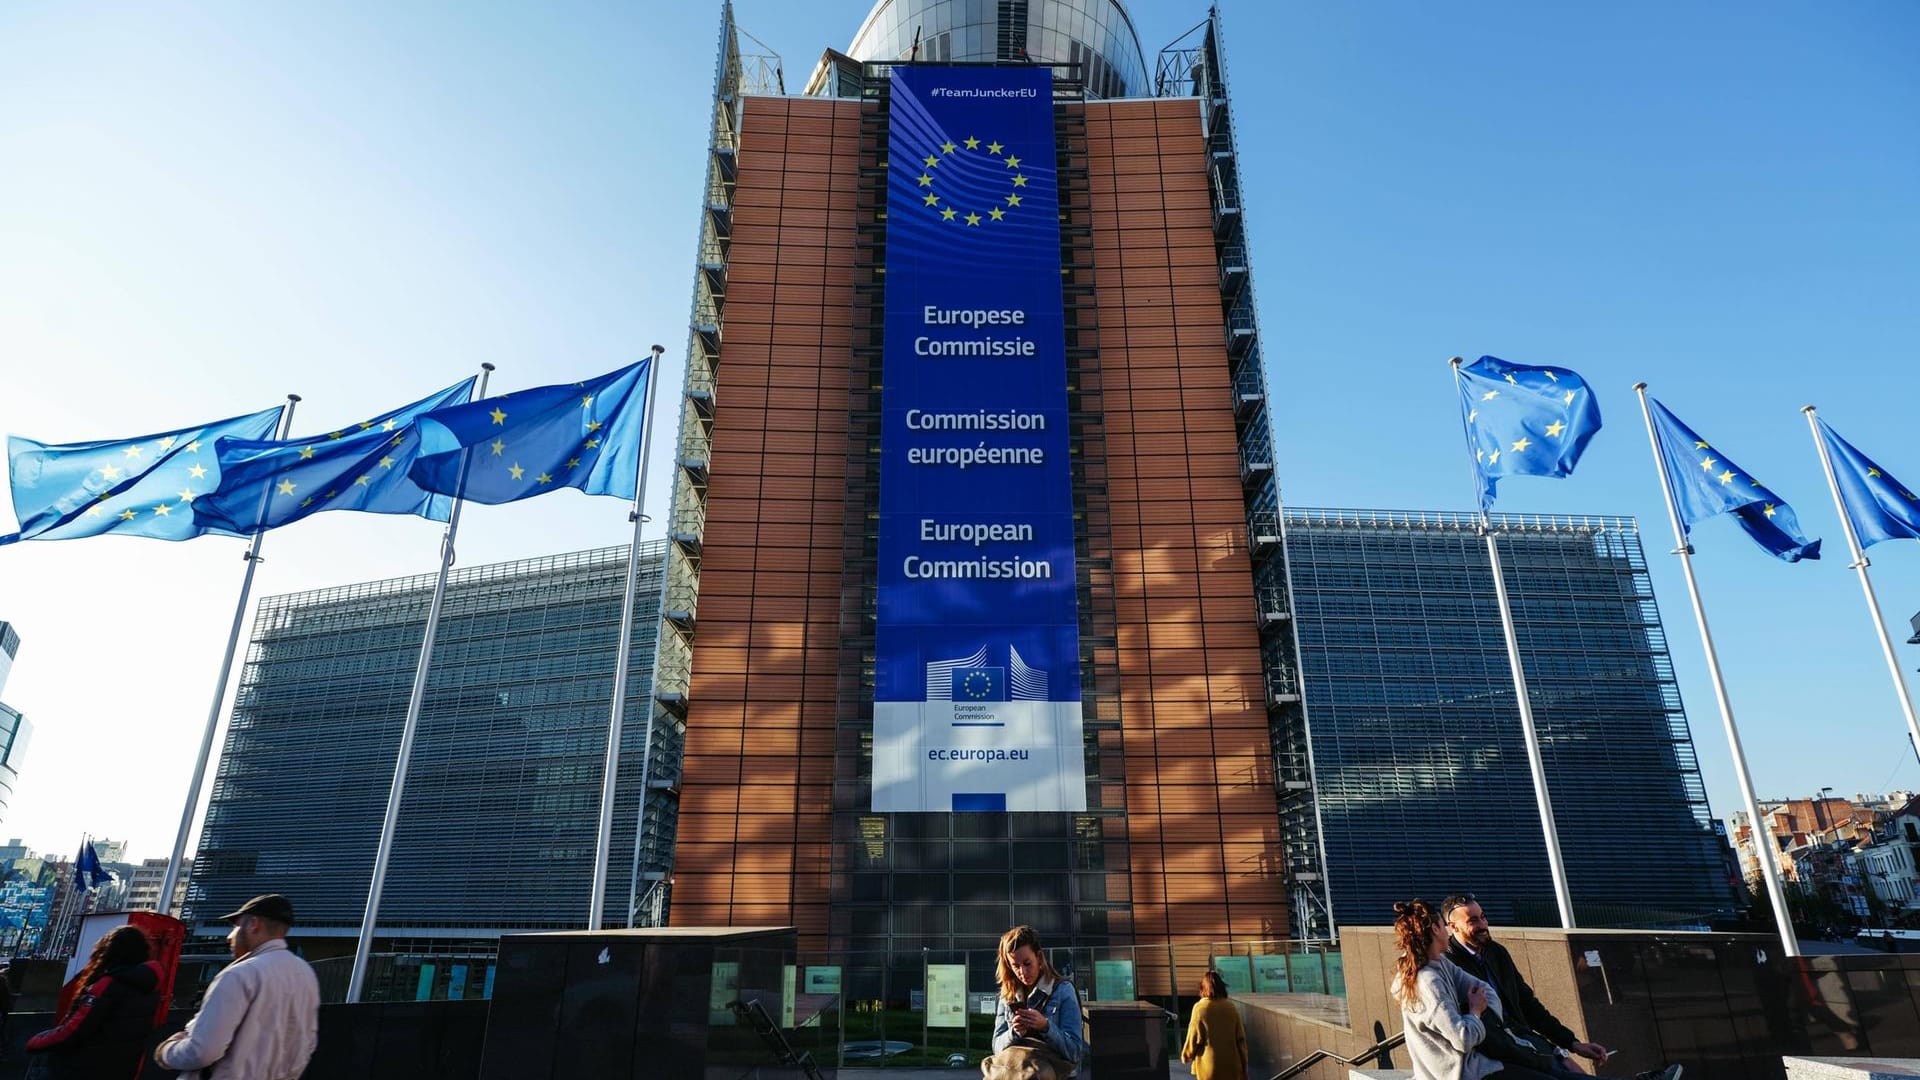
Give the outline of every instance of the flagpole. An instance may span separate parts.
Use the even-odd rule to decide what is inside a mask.
[[[416,672],[400,740],[392,781],[346,996],[347,1003],[360,1002],[372,949],[375,923],[394,840],[402,797],[427,685],[434,642],[450,570],[455,558],[454,546],[463,502],[462,497],[471,450],[462,450],[459,486],[452,501],[447,527],[442,537],[440,565],[426,620]],[[483,399],[494,364],[483,363],[477,389],[470,401]]]
[[[1558,911],[1563,929],[1574,929],[1576,925],[1564,861],[1560,845],[1520,650],[1494,531],[1485,508],[1481,512],[1481,533],[1485,538],[1507,652],[1515,690],[1524,743],[1543,833]],[[1460,386],[1462,357],[1454,357],[1449,361],[1454,371],[1456,387]]]
[[[1806,415],[1845,533],[1853,560],[1850,566],[1857,571],[1869,611],[1902,708],[1914,752],[1920,757],[1920,723],[1890,637],[1886,630],[1884,618],[1868,573],[1870,562],[1863,548],[1838,486],[1836,473],[1826,441],[1821,436],[1816,419],[1816,407],[1810,404],[1801,410]]]
[[[635,500],[630,515],[633,528],[617,644],[611,707],[601,790],[587,929],[597,930],[602,928],[609,867],[612,823],[622,737],[634,607],[641,556],[642,527],[646,519],[642,511],[647,490],[648,468],[653,431],[653,410],[663,346],[654,345],[647,375]],[[651,706],[649,701],[647,739],[643,744],[640,799],[644,818],[646,791],[646,746],[651,736]]]
[[[654,725],[652,719],[660,654],[659,639],[656,635],[655,651],[649,670],[647,696],[649,719],[642,745],[641,793],[636,816],[636,830],[633,861],[630,870],[627,928],[632,929],[636,926],[641,876],[640,862],[646,819],[647,795],[651,788],[650,756]],[[665,611],[671,561],[670,554],[663,562],[657,609],[660,613]],[[664,347],[655,345],[654,349],[656,360],[665,352]],[[668,517],[669,526],[673,518],[670,510]],[[674,497],[670,489],[669,502]]]
[[[181,818],[161,884],[162,913],[171,912],[171,898],[180,878],[189,836],[211,754],[214,739],[244,620],[265,531],[262,527],[253,536],[243,559],[246,565],[227,641]],[[275,441],[286,439],[296,406],[302,399],[298,394],[288,394]],[[263,522],[272,488],[263,488],[256,524]]]
[[[1799,945],[1792,926],[1771,837],[1763,833],[1763,823],[1746,758],[1691,562],[1692,548],[1682,528],[1671,483],[1664,464],[1646,393],[1648,383],[1640,382],[1633,385],[1640,402],[1676,546],[1674,553],[1679,557],[1701,639],[1716,700],[1721,715],[1745,809],[1750,823],[1751,841],[1759,855],[1761,873],[1770,899],[1786,956],[1800,956]]]

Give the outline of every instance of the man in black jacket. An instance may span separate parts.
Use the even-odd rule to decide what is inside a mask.
[[[1573,1066],[1570,1054],[1592,1060],[1596,1072],[1609,1055],[1605,1047],[1581,1040],[1543,1005],[1519,973],[1510,953],[1493,939],[1483,909],[1471,894],[1454,894],[1442,902],[1442,914],[1450,930],[1449,959],[1470,974],[1492,985],[1500,1001],[1500,1023],[1488,1025],[1488,1037],[1479,1049],[1494,1059],[1556,1077],[1581,1077],[1588,1075]],[[1634,1080],[1680,1080],[1684,1068],[1675,1065],[1638,1074]]]

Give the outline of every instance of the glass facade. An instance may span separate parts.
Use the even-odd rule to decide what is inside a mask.
[[[847,50],[849,55],[862,61],[890,61],[912,57],[917,39],[920,61],[960,63],[1027,60],[1078,67],[1089,97],[1112,98],[1149,94],[1145,59],[1131,18],[1121,0],[878,0]]]
[[[379,919],[381,937],[491,936],[508,929],[567,929],[585,926],[627,549],[617,547],[460,570],[450,579]],[[204,933],[225,932],[214,920],[258,893],[285,892],[297,905],[302,936],[357,936],[433,585],[428,575],[268,598],[261,602],[194,865],[185,918]],[[628,902],[644,739],[665,545],[657,541],[642,549],[608,887],[608,921],[623,924]],[[669,863],[674,822],[669,777],[676,775],[683,725],[656,709],[647,841],[640,892]]]
[[[1474,891],[1496,923],[1555,925],[1558,921],[1485,545],[1475,515],[1310,509],[1285,512],[1285,544],[1292,582],[1305,718],[1334,919],[1342,925],[1390,923],[1394,900]],[[1627,519],[1494,516],[1576,916],[1582,926],[1698,924],[1733,905],[1635,521]]]
[[[6,808],[10,805],[18,775],[19,761],[24,755],[32,733],[32,725],[16,710],[0,702],[0,815],[4,815]],[[17,654],[20,642],[19,634],[10,623],[0,620],[0,691],[3,691],[13,661]]]

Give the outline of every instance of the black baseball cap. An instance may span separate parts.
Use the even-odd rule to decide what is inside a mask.
[[[293,905],[288,897],[280,894],[265,894],[251,899],[234,912],[221,917],[223,921],[231,922],[247,916],[255,916],[291,926],[295,920]]]

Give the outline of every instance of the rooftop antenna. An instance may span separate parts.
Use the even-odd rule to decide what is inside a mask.
[[[914,38],[911,46],[909,58],[910,62],[917,62],[918,51],[920,47],[921,33],[921,28],[916,26]]]

